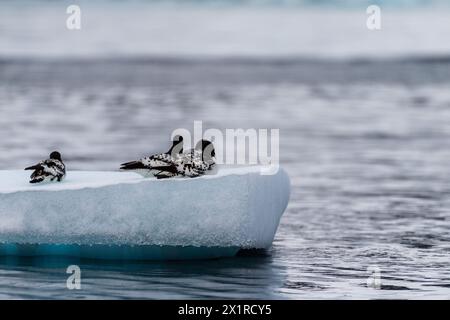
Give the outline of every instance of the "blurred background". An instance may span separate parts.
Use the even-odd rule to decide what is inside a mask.
[[[171,132],[177,128],[193,129],[193,120],[202,120],[205,128],[280,128],[281,164],[291,176],[292,191],[290,204],[282,220],[272,250],[264,257],[239,258],[231,262],[191,263],[187,267],[152,265],[136,272],[126,268],[113,270],[96,283],[95,270],[83,296],[97,297],[244,298],[449,298],[450,274],[448,267],[450,251],[449,183],[450,131],[450,2],[443,0],[391,1],[333,0],[284,0],[60,1],[0,1],[0,169],[23,168],[45,157],[54,149],[60,150],[70,170],[116,170],[119,163],[166,149]],[[28,286],[10,286],[7,297],[54,295],[73,297],[78,293],[63,292],[51,282],[46,288],[30,292]],[[75,3],[81,7],[81,30],[68,30],[66,7]],[[368,6],[373,4],[381,7],[381,30],[369,30],[366,25]],[[367,267],[378,266],[381,271],[382,286],[380,291],[366,286]],[[2,284],[20,283],[29,268],[24,266],[19,273],[7,273]],[[30,278],[38,284],[47,283],[53,274],[34,271],[41,276]],[[158,292],[145,290],[148,286],[158,288]]]

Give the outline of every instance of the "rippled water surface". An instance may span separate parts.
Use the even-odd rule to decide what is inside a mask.
[[[263,254],[248,254],[236,258],[205,261],[133,263],[0,258],[0,298],[288,298],[450,298],[450,125],[450,63],[446,60],[402,60],[341,62],[294,60],[166,60],[162,59],[106,60],[4,60],[0,64],[0,169],[22,168],[56,148],[62,150],[70,169],[116,169],[119,162],[164,149],[172,129],[183,127],[192,130],[193,120],[204,120],[204,128],[280,128],[281,161],[291,178],[291,200],[283,217],[272,248]],[[65,288],[67,263],[78,263],[82,269],[82,291],[70,291]],[[367,287],[368,269],[380,271],[381,286],[379,290]]]

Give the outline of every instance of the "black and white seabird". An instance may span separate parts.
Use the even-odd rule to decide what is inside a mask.
[[[156,170],[155,167],[159,168],[169,166],[177,160],[183,152],[183,136],[175,136],[171,148],[167,152],[146,157],[138,160],[125,163],[121,165],[120,170],[127,170],[134,171],[144,176],[153,176],[161,173],[161,170]],[[171,174],[168,171],[167,174]]]
[[[204,175],[206,171],[211,170],[215,165],[215,152],[213,144],[209,141],[203,139],[197,143],[196,147],[182,154],[171,162],[167,162],[165,166],[155,166],[154,169],[161,171],[154,175],[159,179],[168,178],[176,176],[190,177],[192,178]]]
[[[58,182],[62,181],[66,174],[65,164],[63,162],[61,158],[61,154],[57,151],[53,151],[50,155],[49,159],[44,160],[33,166],[25,168],[25,170],[34,170],[30,177],[30,183],[53,182]]]

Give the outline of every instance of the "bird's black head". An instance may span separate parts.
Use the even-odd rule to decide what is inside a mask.
[[[62,161],[61,156],[61,154],[57,151],[53,151],[50,155],[50,159],[52,159]]]
[[[209,160],[213,157],[215,157],[215,152],[214,145],[210,141],[203,139],[202,138],[196,145],[195,149],[200,151],[201,149],[202,153],[202,160]]]
[[[179,143],[183,142],[183,136],[179,135],[176,135],[173,139],[173,141],[172,139],[174,145]]]
[[[173,143],[171,147],[167,153],[175,155],[183,152],[183,137],[180,135],[178,135],[174,137],[172,141]]]

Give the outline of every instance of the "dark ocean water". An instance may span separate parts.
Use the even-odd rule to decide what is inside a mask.
[[[141,156],[164,149],[173,129],[183,127],[192,130],[193,120],[203,120],[205,128],[280,128],[280,162],[290,175],[292,187],[290,203],[281,221],[273,246],[268,252],[218,260],[140,263],[0,258],[0,298],[356,298],[450,298],[450,165],[450,59],[443,57],[426,59],[353,60],[257,59],[46,59],[1,59],[0,67],[0,169],[23,168],[58,147],[63,153],[71,169],[114,170],[125,158]],[[82,290],[67,291],[65,268],[72,263],[80,265],[82,272]],[[368,269],[380,270],[381,289],[367,287]]]

